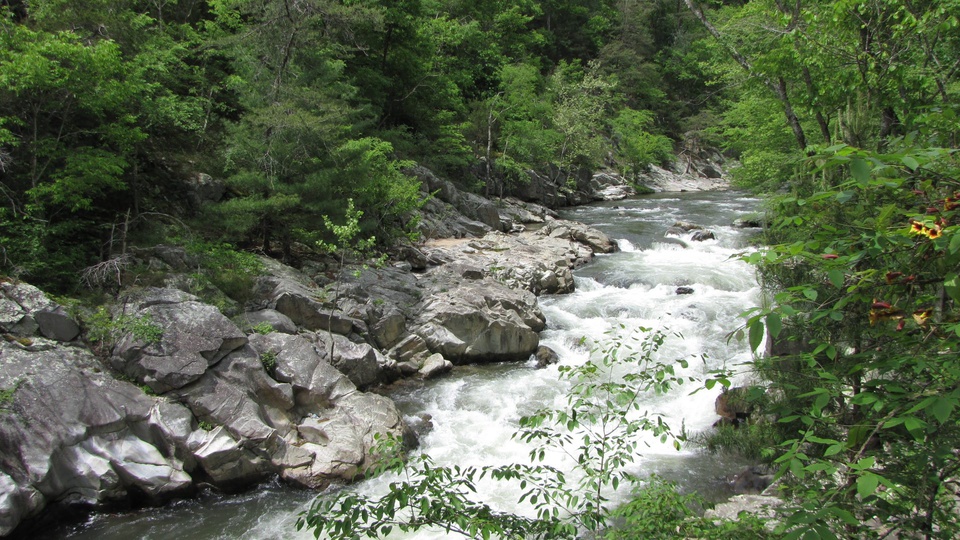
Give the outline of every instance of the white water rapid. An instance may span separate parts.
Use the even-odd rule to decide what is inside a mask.
[[[541,342],[558,352],[563,365],[581,364],[590,352],[580,339],[596,340],[619,328],[651,327],[681,334],[683,338],[670,337],[660,351],[660,359],[689,359],[688,375],[703,377],[708,370],[741,363],[751,359],[746,344],[725,337],[740,324],[739,313],[757,304],[759,292],[752,270],[735,256],[748,248],[749,230],[733,228],[733,220],[756,209],[757,201],[733,192],[709,192],[654,195],[573,209],[563,216],[598,227],[619,242],[621,252],[599,256],[594,263],[577,272],[575,294],[540,298],[548,323]],[[414,390],[393,397],[406,415],[431,414],[434,427],[422,440],[422,449],[439,465],[477,466],[528,462],[529,447],[512,439],[519,417],[543,406],[561,406],[566,386],[559,381],[556,365],[539,370],[529,363],[458,367],[453,373]],[[65,535],[71,538],[126,539],[263,539],[314,538],[310,532],[294,532],[295,516],[309,506],[314,494],[273,484],[240,496],[208,496],[167,507],[114,516],[99,516]],[[722,494],[723,476],[735,472],[737,465],[693,448],[675,449],[650,438],[651,447],[642,450],[634,469],[643,476],[654,472],[709,496]],[[663,414],[676,431],[683,424],[690,433],[706,429],[717,419],[713,406],[720,387],[690,395],[695,386],[688,385],[668,395],[651,396],[646,406]],[[691,242],[688,235],[665,239],[664,232],[677,220],[699,224],[715,232],[716,240]],[[505,509],[512,509],[519,493],[490,482],[480,485],[482,498]],[[387,479],[374,479],[356,487],[367,494],[385,491]],[[412,538],[441,538],[441,533],[422,533]],[[692,294],[676,294],[680,286],[693,289]]]

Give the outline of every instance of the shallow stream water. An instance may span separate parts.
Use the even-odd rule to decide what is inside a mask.
[[[739,313],[757,304],[759,292],[753,271],[735,256],[748,249],[752,230],[732,227],[734,220],[757,209],[758,201],[733,191],[658,194],[565,210],[563,217],[591,224],[618,241],[620,252],[598,256],[594,262],[576,272],[576,293],[539,299],[549,324],[540,341],[559,353],[561,364],[575,365],[586,361],[590,347],[582,341],[602,340],[608,332],[643,326],[683,336],[668,339],[659,352],[661,359],[687,358],[691,363],[683,374],[702,378],[709,370],[724,366],[732,367],[751,359],[745,343],[726,338],[740,323]],[[561,406],[567,386],[558,379],[557,365],[538,370],[532,362],[459,367],[451,374],[423,385],[411,385],[392,395],[406,416],[431,415],[434,428],[422,438],[421,447],[439,465],[478,466],[528,462],[530,447],[513,439],[519,417],[541,407]],[[98,514],[82,524],[51,531],[46,538],[160,540],[182,538],[211,540],[313,538],[310,532],[295,532],[296,516],[308,507],[316,494],[271,482],[244,494],[227,496],[210,493],[166,506],[122,514]],[[678,450],[651,437],[636,461],[633,472],[644,476],[656,473],[712,500],[727,497],[725,476],[737,471],[741,464],[691,447]],[[666,395],[649,396],[644,406],[662,413],[676,430],[683,425],[688,432],[705,431],[716,419],[713,405],[720,388],[691,395],[692,385]],[[664,232],[676,221],[694,222],[715,232],[716,240],[690,242],[689,234],[665,239]],[[492,484],[480,484],[480,492],[486,501],[511,510],[519,492]],[[373,495],[386,489],[386,479],[372,479],[354,488]],[[414,538],[440,538],[440,533],[421,533]],[[677,287],[690,287],[693,294],[677,294]]]

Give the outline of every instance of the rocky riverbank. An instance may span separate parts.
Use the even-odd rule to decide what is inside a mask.
[[[607,236],[584,225],[557,219],[549,208],[510,197],[494,202],[461,191],[422,168],[415,171],[431,194],[421,225],[427,243],[400,249],[389,266],[358,271],[310,262],[297,269],[267,258],[245,304],[225,311],[198,298],[181,285],[194,267],[190,254],[179,248],[161,245],[135,252],[136,261],[166,275],[161,287],[125,286],[113,307],[110,333],[81,332],[75,316],[31,285],[7,279],[0,284],[0,456],[0,536],[29,525],[48,508],[100,509],[117,505],[154,504],[189,495],[205,484],[232,491],[274,475],[309,489],[355,478],[371,465],[375,434],[389,434],[414,439],[391,400],[365,390],[406,377],[433,377],[457,364],[528,359],[536,352],[544,320],[535,296],[573,291],[572,270],[617,247]],[[633,189],[617,177],[599,175],[590,180],[584,200],[626,197]]]

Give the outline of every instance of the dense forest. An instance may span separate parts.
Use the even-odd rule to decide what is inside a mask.
[[[679,152],[686,140],[721,147],[741,162],[733,174],[740,186],[771,194],[764,248],[749,255],[771,297],[730,334],[740,334],[756,349],[768,335],[775,353],[753,365],[766,390],[754,395],[777,420],[748,426],[737,434],[779,467],[793,504],[777,530],[792,538],[873,537],[907,531],[916,538],[955,538],[960,527],[957,509],[960,435],[960,234],[960,170],[956,158],[960,88],[960,4],[955,0],[714,1],[634,0],[3,0],[0,38],[0,271],[58,292],[75,292],[81,270],[122,257],[130,242],[176,242],[186,226],[209,242],[286,257],[332,240],[322,216],[339,223],[352,203],[362,212],[361,229],[384,246],[412,236],[410,214],[421,202],[420,186],[405,171],[416,162],[481,193],[502,194],[533,170],[556,175],[610,168],[628,177]],[[217,204],[195,205],[185,198],[183,182],[202,172],[227,181],[227,196]],[[730,383],[720,372],[707,385]]]

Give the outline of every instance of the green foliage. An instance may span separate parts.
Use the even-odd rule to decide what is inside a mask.
[[[776,448],[785,438],[776,425],[763,422],[747,422],[737,426],[721,424],[713,430],[697,434],[694,438],[695,443],[714,453],[725,453],[744,458],[751,461],[770,462],[777,457]]]
[[[258,256],[252,253],[242,251],[227,243],[192,241],[186,245],[187,252],[198,257],[200,262],[198,270],[200,281],[207,280],[228,297],[242,304],[252,297],[256,278],[264,272],[263,264]]]
[[[960,242],[957,233],[960,169],[951,150],[915,147],[910,136],[883,153],[860,150],[841,144],[824,149],[808,160],[809,169],[792,195],[781,197],[770,236],[776,245],[751,255],[774,298],[773,306],[747,313],[746,329],[755,348],[766,331],[772,339],[797,338],[797,352],[757,364],[784,397],[773,410],[788,436],[776,460],[783,474],[791,476],[790,491],[802,502],[784,523],[791,539],[810,534],[845,536],[868,533],[864,524],[874,517],[899,534],[921,534],[928,538],[952,538],[958,534],[954,502],[948,484],[960,465],[952,450],[960,441],[955,415],[960,403],[960,355],[960,296],[956,269],[960,263]]]
[[[630,501],[614,510],[612,517],[613,526],[604,531],[603,538],[613,540],[696,538],[706,540],[729,540],[779,538],[766,527],[764,521],[750,515],[742,515],[735,521],[703,519],[702,512],[705,504],[696,494],[682,494],[676,486],[656,476],[651,476],[644,485],[636,489]]]
[[[613,337],[612,343],[598,347],[585,364],[561,369],[561,378],[571,385],[564,408],[544,409],[521,419],[516,438],[532,445],[529,464],[480,467],[438,466],[425,455],[414,454],[407,460],[398,441],[390,439],[378,448],[380,462],[370,474],[388,473],[392,476],[389,492],[376,498],[344,490],[318,499],[298,518],[297,529],[313,529],[315,535],[334,539],[385,536],[395,529],[408,533],[425,529],[440,529],[471,538],[578,538],[586,531],[621,539],[628,529],[618,531],[614,524],[639,520],[657,504],[651,494],[663,503],[655,508],[655,515],[670,517],[661,529],[658,522],[644,522],[646,528],[665,537],[675,532],[678,522],[691,515],[690,499],[678,496],[671,486],[672,499],[664,499],[654,492],[639,492],[636,500],[625,509],[614,510],[610,497],[622,487],[641,483],[625,469],[637,459],[640,437],[651,433],[665,442],[671,439],[679,446],[679,441],[659,415],[642,412],[639,398],[649,392],[663,392],[687,381],[676,374],[676,367],[686,367],[686,360],[666,364],[654,359],[666,336],[656,331],[640,340],[635,332]],[[474,499],[478,481],[486,478],[510,483],[522,491],[517,502],[531,505],[536,517],[497,510]],[[569,472],[544,464],[546,453],[556,451],[570,456]],[[720,535],[709,538],[733,538]],[[728,526],[717,530],[732,531]]]
[[[0,389],[0,412],[9,410],[9,405],[13,402],[14,396],[22,381],[18,379],[10,388],[4,389]]]
[[[618,115],[612,120],[612,130],[617,150],[617,158],[624,176],[630,178],[645,170],[648,165],[663,162],[672,154],[673,147],[670,139],[662,135],[657,135],[647,132],[652,123],[652,114],[646,111],[638,111],[628,108],[620,109]]]
[[[99,350],[106,354],[113,345],[123,336],[129,334],[135,339],[147,345],[159,343],[163,336],[163,328],[154,322],[149,314],[139,317],[123,314],[114,317],[106,306],[101,306],[95,311],[86,315],[82,320],[86,328],[86,339]]]
[[[276,366],[277,360],[277,353],[273,351],[266,351],[260,355],[260,359],[263,366],[265,370],[269,373],[273,371]]]
[[[271,333],[275,331],[274,327],[269,323],[264,321],[253,326],[251,330],[255,333],[262,335],[266,335]]]

